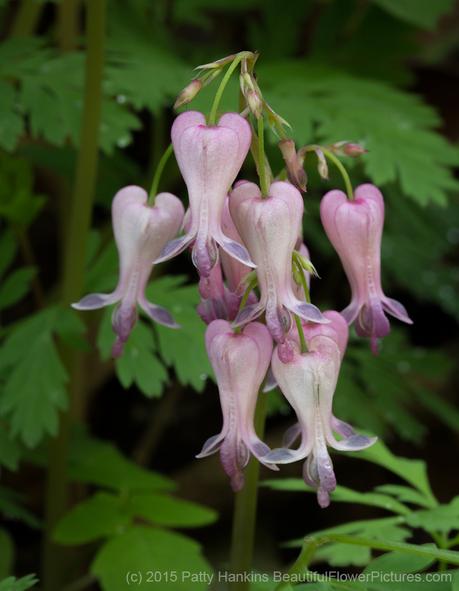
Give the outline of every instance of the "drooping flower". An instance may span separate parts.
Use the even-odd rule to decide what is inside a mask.
[[[232,321],[236,317],[241,299],[241,297],[229,290],[223,282],[222,271],[219,261],[212,269],[209,277],[201,277],[199,283],[199,290],[201,297],[201,302],[198,304],[197,311],[203,321],[209,324],[214,320],[221,319]]]
[[[229,288],[232,292],[240,294],[244,293],[245,285],[244,280],[251,271],[250,267],[231,256],[223,250],[220,253],[223,272]],[[229,199],[227,196],[222,213],[222,227],[225,235],[241,245],[243,242],[232,219],[229,208]],[[239,186],[239,182],[234,185]]]
[[[112,221],[115,240],[118,249],[120,270],[118,286],[111,294],[94,293],[86,296],[72,306],[79,310],[90,310],[104,307],[120,301],[120,305],[115,309],[112,319],[113,329],[117,336],[112,352],[114,357],[121,355],[125,343],[137,320],[137,303],[146,314],[157,323],[174,328],[178,327],[167,310],[148,301],[145,296],[145,289],[153,267],[153,261],[167,242],[176,234],[182,225],[184,214],[183,205],[177,197],[169,193],[157,194],[154,207],[147,206],[148,196],[143,188],[136,186],[128,186],[117,192],[112,203]]]
[[[246,307],[236,316],[235,325],[241,325],[254,319],[265,311],[267,325],[273,338],[280,343],[284,343],[286,335],[292,326],[290,311],[306,320],[314,322],[328,322],[322,315],[318,308],[311,304],[300,300],[294,294],[292,282],[292,254],[300,232],[303,210],[303,200],[298,190],[288,182],[275,182],[271,185],[268,198],[262,198],[259,187],[253,183],[243,182],[236,186],[230,196],[230,212],[235,224],[257,267],[258,284],[261,295],[259,302]]]
[[[408,324],[412,323],[404,306],[396,300],[386,297],[382,291],[380,271],[380,256],[382,233],[384,221],[384,201],[381,192],[372,184],[365,184],[358,187],[355,192],[355,199],[349,200],[344,193],[338,190],[330,191],[323,197],[320,208],[322,224],[342,263],[352,290],[351,304],[341,312],[349,324],[355,322],[356,331],[359,336],[370,337],[373,352],[377,353],[377,339],[386,336],[390,331],[390,325],[384,311]]]
[[[243,468],[247,465],[251,453],[263,463],[263,458],[269,451],[268,446],[261,441],[255,431],[253,420],[258,393],[270,363],[272,352],[272,340],[268,331],[264,325],[255,322],[247,325],[240,334],[234,333],[230,323],[223,320],[216,320],[209,325],[206,332],[206,348],[217,380],[223,417],[223,426],[221,432],[206,441],[198,458],[205,457],[219,450],[223,468],[230,478],[233,489],[238,492],[244,485]],[[270,464],[269,468],[278,469]]]
[[[336,480],[331,459],[327,449],[327,445],[335,449],[345,451],[357,451],[371,446],[377,439],[356,434],[351,426],[335,417],[332,412],[333,398],[339,373],[341,360],[347,339],[347,327],[344,319],[339,320],[339,313],[330,311],[323,314],[331,321],[329,325],[309,325],[304,326],[309,352],[301,354],[296,344],[292,361],[286,363],[279,359],[278,348],[273,352],[272,365],[273,374],[282,392],[293,408],[298,418],[298,423],[288,430],[284,439],[284,445],[291,446],[299,434],[302,441],[298,449],[292,450],[287,447],[275,449],[263,458],[265,462],[282,463],[289,463],[307,458],[303,470],[303,476],[306,483],[316,489],[320,507],[327,507],[330,501],[329,494],[336,488]],[[338,441],[333,432],[340,434],[344,438]]]
[[[155,262],[161,262],[172,258],[193,242],[192,256],[193,262],[202,276],[208,277],[218,258],[217,244],[229,254],[245,264],[253,266],[246,248],[225,235],[221,226],[222,212],[226,196],[242,165],[250,147],[251,139],[251,130],[247,121],[238,114],[230,113],[223,115],[216,126],[208,126],[202,113],[191,111],[180,114],[173,123],[171,134],[175,153],[180,170],[188,189],[190,208],[190,226],[185,235],[168,243]]]

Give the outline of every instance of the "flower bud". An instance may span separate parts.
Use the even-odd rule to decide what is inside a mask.
[[[283,139],[277,144],[282,154],[286,166],[287,174],[289,181],[300,190],[306,192],[307,176],[303,166],[304,158],[299,155],[296,150],[294,141],[291,139]]]
[[[316,148],[315,152],[317,156],[318,160],[318,170],[319,174],[322,178],[326,180],[329,178],[328,165],[326,158],[322,150]]]
[[[174,110],[182,106],[191,102],[200,91],[203,87],[203,83],[198,79],[194,79],[181,91],[176,100],[174,104]]]

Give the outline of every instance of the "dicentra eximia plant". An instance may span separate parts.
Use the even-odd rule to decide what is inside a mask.
[[[198,272],[201,301],[197,311],[208,325],[205,344],[217,381],[223,416],[222,432],[206,441],[198,458],[220,450],[221,461],[235,491],[244,488],[244,469],[252,455],[273,470],[281,464],[305,459],[303,474],[305,482],[316,489],[320,507],[326,507],[337,484],[327,447],[355,451],[371,446],[376,439],[356,434],[351,426],[333,416],[333,397],[348,338],[348,324],[355,324],[357,335],[369,338],[372,350],[376,355],[378,340],[390,332],[387,313],[406,323],[412,323],[403,305],[383,294],[380,275],[380,251],[384,217],[384,199],[377,187],[366,183],[353,191],[349,175],[339,158],[341,154],[358,157],[366,151],[358,144],[340,140],[331,146],[307,145],[298,149],[288,135],[288,124],[265,100],[253,72],[258,55],[244,51],[199,67],[199,75],[179,94],[175,107],[186,105],[227,67],[208,115],[191,110],[178,115],[171,128],[172,143],[158,166],[149,199],[143,188],[132,186],[121,189],[114,198],[112,211],[114,232],[120,260],[120,283],[112,294],[90,294],[73,306],[78,309],[92,309],[119,302],[113,314],[113,329],[116,334],[113,355],[120,355],[137,318],[137,304],[156,322],[178,329],[169,312],[147,301],[143,293],[154,265],[166,261],[190,247],[192,261]],[[309,279],[316,273],[303,239],[303,195],[308,184],[303,162],[308,151],[317,155],[319,175],[327,179],[329,162],[338,167],[347,191],[332,190],[323,197],[320,208],[323,227],[341,260],[352,291],[352,302],[340,313],[333,311],[322,313],[310,300]],[[272,450],[257,435],[254,424],[258,396],[269,373],[293,408],[299,421],[286,434],[284,447]],[[189,206],[185,217],[180,200],[169,193],[156,194],[162,169],[173,150],[188,190]],[[285,167],[274,179],[264,148],[264,121],[278,137]],[[229,78],[240,67],[240,113],[219,113],[220,101]],[[236,179],[250,150],[255,162],[260,183]],[[299,435],[301,439],[298,449],[290,449]]]

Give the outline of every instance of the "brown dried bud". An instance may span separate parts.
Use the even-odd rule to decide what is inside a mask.
[[[304,156],[299,155],[296,151],[295,142],[291,139],[283,139],[277,144],[281,152],[286,165],[287,175],[290,182],[300,190],[304,192],[306,191],[307,180],[307,176],[303,166]]]
[[[199,93],[203,86],[202,82],[198,79],[194,79],[181,91],[176,100],[174,104],[174,110],[192,101],[198,93]]]

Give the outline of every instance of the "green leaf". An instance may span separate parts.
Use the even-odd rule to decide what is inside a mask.
[[[129,388],[134,382],[147,397],[160,396],[164,386],[168,380],[167,372],[154,353],[155,351],[155,345],[153,337],[153,327],[148,327],[142,322],[138,322],[131,334],[127,343],[123,354],[116,362],[117,375],[124,388]]]
[[[449,421],[453,426],[457,412],[450,403],[441,398],[442,386],[446,383],[453,366],[442,352],[415,347],[409,344],[405,334],[394,327],[389,337],[383,341],[380,354],[376,357],[371,352],[367,344],[360,339],[352,340],[346,352],[347,363],[342,364],[334,403],[336,415],[344,420],[349,420],[354,424],[358,419],[358,426],[377,434],[382,438],[387,438],[395,432],[405,439],[420,443],[425,435],[425,427],[416,414],[422,402],[423,392],[429,384],[428,399],[439,403],[434,407],[438,415],[438,407],[444,406],[445,422],[447,415]],[[385,395],[381,396],[383,390]]]
[[[459,276],[448,262],[454,255],[458,238],[456,229],[459,225],[459,210],[453,207],[441,208],[431,205],[425,208],[413,208],[411,203],[401,198],[397,187],[386,187],[385,194],[387,215],[382,246],[383,267],[388,275],[399,285],[422,301],[434,302],[448,313],[459,319],[459,302],[455,295],[459,287]],[[428,366],[432,361],[427,355],[437,358],[441,353],[433,351],[424,352],[421,363]],[[452,405],[448,405],[449,411],[453,411],[453,418],[458,426],[458,412]],[[417,274],[420,280],[415,282],[408,280],[412,272]],[[432,398],[436,402],[439,397],[435,392]],[[419,248],[420,244],[429,245],[429,248]],[[447,418],[450,413],[444,412],[442,417]],[[408,223],[410,228],[409,236],[406,230]],[[403,257],[394,255],[403,251]],[[436,409],[435,404],[431,404],[432,410]],[[420,382],[418,390],[423,386]]]
[[[38,579],[33,575],[28,575],[17,580],[15,577],[9,577],[0,582],[0,591],[25,591],[33,587],[38,583]]]
[[[21,450],[18,442],[13,439],[4,426],[0,426],[0,466],[4,466],[10,470],[17,470],[18,464],[20,458]]]
[[[398,552],[390,552],[376,558],[364,569],[364,573],[378,573],[383,572],[406,573],[411,573],[419,571],[430,566],[435,560],[435,558],[428,556],[415,556]]]
[[[436,0],[433,2],[430,0],[372,0],[382,8],[394,16],[416,26],[427,29],[433,29],[436,25],[440,17],[451,11],[454,5],[454,0]]]
[[[418,97],[403,92],[377,81],[356,77],[322,65],[309,62],[290,60],[266,65],[260,64],[259,78],[263,80],[264,94],[274,109],[287,119],[292,126],[294,137],[300,145],[316,141],[327,144],[343,139],[362,142],[369,151],[361,159],[367,175],[379,186],[398,181],[404,193],[420,204],[424,205],[431,201],[445,205],[447,192],[457,190],[459,184],[453,177],[450,169],[457,161],[458,151],[434,130],[439,124],[439,117],[433,109],[422,103]]]
[[[350,566],[359,566],[361,567],[367,565],[371,559],[371,551],[369,548],[361,546],[355,546],[347,544],[328,544],[324,547],[318,549],[314,557],[314,561],[324,562],[333,567]]]
[[[122,500],[110,494],[99,492],[72,508],[58,523],[53,533],[53,538],[57,543],[67,545],[75,545],[87,543],[105,537],[111,537],[122,532],[130,522],[129,516],[122,511]]]
[[[414,460],[395,456],[390,451],[380,440],[371,447],[356,453],[349,454],[356,458],[370,461],[384,467],[408,482],[415,488],[425,495],[426,500],[435,506],[436,502],[429,484],[425,462],[418,460]]]
[[[415,528],[421,528],[429,532],[435,533],[436,532],[447,533],[453,530],[459,530],[459,496],[453,499],[448,505],[441,505],[437,507],[420,511],[407,515],[406,521],[409,526]]]
[[[144,493],[132,495],[129,500],[128,505],[128,511],[132,516],[141,517],[149,521],[153,524],[170,527],[196,527],[206,525],[212,523],[217,519],[217,515],[215,511],[201,505],[188,501],[161,494]]]
[[[314,532],[309,533],[308,537],[312,536],[313,538],[325,536],[329,534],[350,534],[370,538],[401,541],[408,539],[411,535],[411,531],[404,527],[405,520],[402,516],[365,520],[361,520],[342,524]],[[303,545],[305,538],[291,540],[283,545],[290,548],[299,547]]]
[[[14,556],[14,546],[11,537],[6,530],[0,528],[0,546],[1,550],[0,555],[0,579],[7,577],[11,572],[13,566]]]
[[[378,550],[395,551],[420,557],[431,558],[437,560],[446,562],[455,565],[459,565],[459,552],[437,548],[434,544],[418,545],[401,542],[378,539],[360,537],[343,534],[330,534],[321,541],[325,542],[330,541],[354,544],[360,546],[364,546]]]
[[[23,132],[24,126],[24,122],[16,107],[16,93],[14,88],[9,84],[0,79],[0,147],[11,152],[16,145],[18,139]]]
[[[24,267],[13,272],[4,280],[0,286],[0,310],[7,308],[22,299],[26,295],[29,290],[31,282],[36,273],[35,267]]]
[[[21,521],[32,528],[39,528],[41,525],[37,518],[22,505],[22,500],[20,496],[12,491],[3,487],[0,487],[0,512],[8,518]]]
[[[207,377],[212,373],[205,348],[204,335],[206,327],[197,314],[195,309],[199,301],[199,295],[196,285],[184,285],[184,277],[168,276],[155,279],[147,290],[148,296],[151,301],[165,307],[170,311],[181,328],[177,330],[173,330],[160,326],[156,327],[158,335],[161,355],[167,364],[173,366],[181,385],[191,385],[196,391],[203,391]]]
[[[148,492],[117,496],[103,492],[99,492],[72,508],[59,522],[54,532],[53,537],[58,544],[84,544],[101,538],[110,537],[120,534],[130,525],[133,519],[141,518],[157,525],[172,527],[196,527],[206,525],[215,521],[217,514],[212,510],[191,502],[171,497],[167,495]]]
[[[15,237],[11,230],[4,230],[0,236],[0,252],[2,253],[2,257],[0,259],[0,277],[4,274],[13,261],[17,251],[17,245]]]
[[[79,130],[83,103],[82,99],[83,93],[85,56],[83,51],[66,53],[60,55],[49,49],[43,47],[43,40],[22,38],[7,40],[0,50],[0,114],[2,114],[0,128],[0,145],[9,150],[14,149],[24,128],[24,119],[26,115],[33,137],[42,137],[50,143],[63,146],[69,138],[75,146],[79,140]],[[124,147],[131,142],[131,132],[140,127],[140,120],[125,105],[115,101],[109,89],[112,85],[106,82],[104,89],[100,138],[100,145],[105,152],[111,153],[115,146]],[[15,81],[16,90],[11,81]]]
[[[0,369],[8,367],[9,373],[0,396],[0,414],[9,418],[12,436],[19,436],[27,446],[34,447],[47,434],[56,436],[58,425],[58,413],[67,406],[67,395],[65,387],[67,380],[67,374],[57,352],[52,333],[58,321],[58,309],[50,308],[24,320],[6,340],[0,350]]]
[[[360,492],[338,485],[335,490],[331,493],[331,501],[354,503],[379,507],[403,515],[409,513],[409,509],[402,504],[391,497],[383,494],[371,492]],[[263,484],[275,490],[295,491],[304,492],[317,492],[305,484],[302,479],[279,479],[277,480],[266,480]]]
[[[131,527],[122,534],[112,539],[105,544],[98,553],[91,567],[91,571],[98,579],[103,591],[126,591],[128,572],[137,576],[135,587],[141,591],[151,589],[153,583],[160,584],[162,588],[172,591],[203,591],[208,589],[208,582],[204,580],[194,582],[191,577],[201,577],[205,574],[210,575],[210,567],[201,554],[198,544],[185,536],[175,533],[143,527]],[[162,578],[158,581],[154,580],[154,573]]]
[[[168,380],[168,375],[166,370],[155,354],[156,348],[153,333],[154,328],[151,323],[148,327],[144,322],[139,320],[132,331],[126,344],[122,356],[115,360],[115,364],[117,377],[124,388],[128,388],[135,384],[147,397],[157,397],[161,395],[164,387]],[[101,323],[97,342],[103,359],[109,358],[114,338],[111,322],[112,311],[107,308]]]
[[[426,500],[425,496],[416,490],[412,488],[405,486],[401,485],[385,484],[385,485],[376,486],[375,490],[383,493],[392,495],[397,498],[402,502],[407,503],[411,503],[425,507],[430,507],[430,503]]]
[[[175,489],[174,482],[161,475],[138,466],[123,455],[110,443],[94,439],[83,433],[75,433],[72,443],[69,465],[69,473],[71,478],[80,481],[122,491],[166,491]]]
[[[10,223],[22,228],[30,225],[42,208],[46,200],[44,196],[36,195],[33,190],[34,176],[30,163],[23,159],[16,156],[11,156],[5,153],[0,155],[0,216],[3,216]]]

